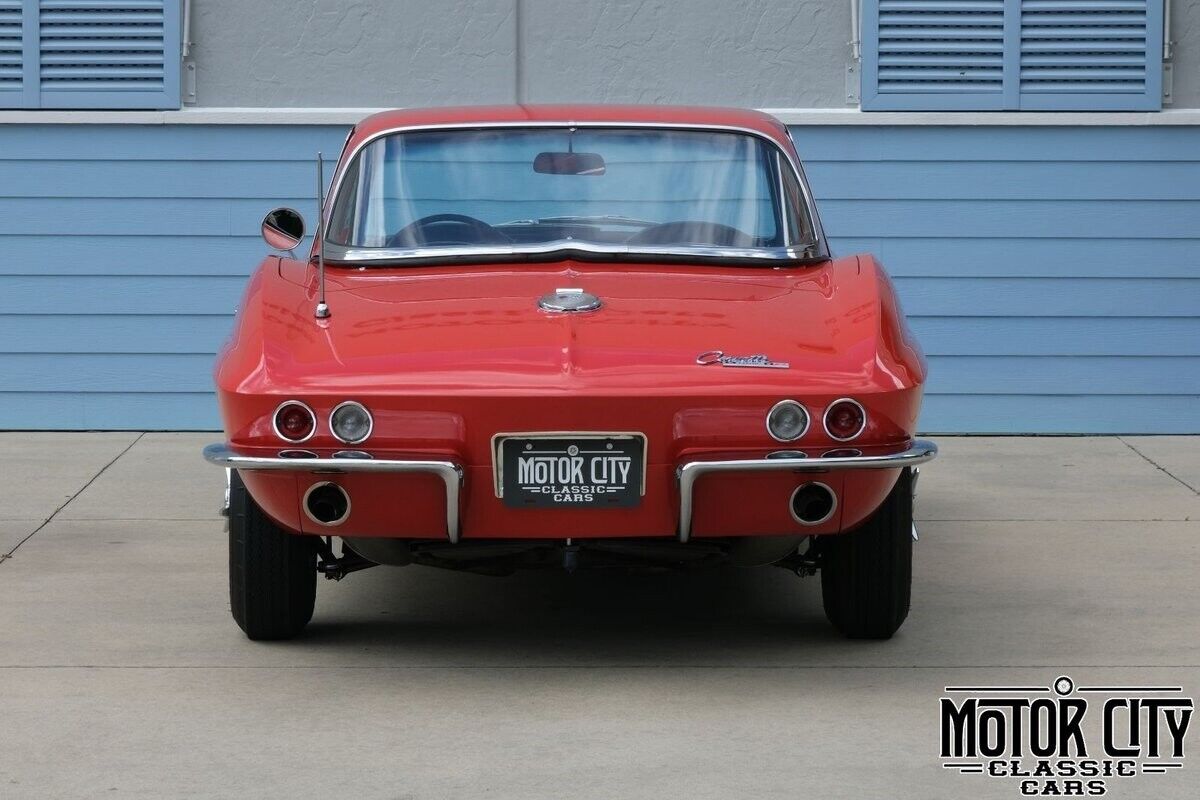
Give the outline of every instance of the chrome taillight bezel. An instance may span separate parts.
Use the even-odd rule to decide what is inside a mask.
[[[356,445],[366,441],[373,434],[374,420],[373,415],[363,403],[353,400],[346,400],[335,406],[330,412],[328,420],[331,435],[340,442],[350,445]],[[338,432],[334,423],[334,417],[340,409],[353,406],[361,409],[368,419],[368,427],[366,432],[361,438],[355,439],[343,438]]]
[[[823,427],[826,433],[832,440],[840,442],[849,442],[859,437],[867,427],[868,421],[868,414],[865,408],[859,401],[849,397],[841,397],[828,404],[822,416]],[[844,437],[835,436],[830,429],[828,418],[833,409],[841,403],[849,403],[857,407],[861,413],[862,420],[858,429],[851,435]]]
[[[291,399],[279,404],[272,413],[271,418],[272,430],[279,439],[290,444],[299,444],[308,441],[316,435],[318,424],[317,416],[311,407],[302,401]],[[284,435],[278,426],[278,418],[281,411],[290,406],[297,406],[306,411],[312,423],[310,432],[302,438],[294,439]]]
[[[774,440],[780,442],[795,442],[802,438],[811,429],[812,416],[803,404],[793,399],[785,399],[774,404],[765,416],[764,423],[768,435]],[[776,411],[785,406],[793,406],[799,409],[804,417],[804,426],[798,434],[790,438],[784,438],[776,435],[771,426],[771,420]]]

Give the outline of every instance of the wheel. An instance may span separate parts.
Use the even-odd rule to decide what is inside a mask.
[[[273,523],[251,497],[237,471],[233,471],[230,480],[229,537],[230,602],[233,617],[249,639],[256,640],[288,639],[299,633],[312,618],[316,588],[316,542],[310,537],[291,534]]]
[[[846,637],[863,639],[888,639],[897,631],[908,615],[911,597],[913,500],[911,472],[906,467],[882,505],[861,527],[852,532],[823,538],[820,556],[823,603],[827,618]]]

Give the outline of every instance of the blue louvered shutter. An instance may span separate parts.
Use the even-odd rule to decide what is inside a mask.
[[[55,109],[171,109],[180,107],[180,48],[181,1],[173,0],[0,0],[0,107]],[[21,47],[10,56],[7,31],[19,27]],[[22,77],[19,84],[8,92],[9,60]]]
[[[869,110],[988,110],[1004,108],[1005,26],[1005,0],[863,0],[863,108]]]
[[[24,0],[0,0],[0,108],[21,108],[26,106],[24,68],[26,60],[24,56],[23,17],[23,8]]]
[[[1161,106],[1162,2],[1146,0],[1021,0],[1019,75],[1021,110],[1158,110]]]
[[[1162,0],[863,0],[863,38],[862,107],[866,110],[1154,110],[1161,107]]]

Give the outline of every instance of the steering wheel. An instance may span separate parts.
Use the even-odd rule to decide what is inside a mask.
[[[702,221],[675,221],[655,225],[638,232],[628,240],[628,244],[663,245],[682,245],[752,247],[755,243],[754,237],[733,227],[719,223]]]
[[[386,247],[413,247],[470,244],[507,244],[512,241],[496,228],[481,220],[465,215],[449,213],[431,215],[415,220],[387,239]]]

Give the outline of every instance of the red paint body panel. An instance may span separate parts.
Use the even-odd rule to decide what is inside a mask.
[[[462,538],[674,537],[680,501],[674,472],[682,460],[761,457],[773,451],[796,448],[812,455],[850,445],[868,453],[904,449],[914,433],[926,370],[923,356],[906,327],[887,274],[870,256],[850,256],[811,266],[774,267],[575,262],[358,269],[327,264],[327,294],[333,317],[315,320],[316,270],[310,263],[271,256],[264,260],[248,285],[230,338],[217,358],[215,376],[227,440],[241,453],[273,456],[290,447],[274,434],[270,418],[280,402],[294,397],[313,407],[319,419],[316,436],[299,446],[323,456],[345,448],[328,431],[331,408],[349,398],[364,403],[374,415],[374,432],[360,448],[380,458],[442,458],[463,465]],[[646,494],[636,509],[510,509],[495,495],[491,438],[499,432],[640,431],[647,436]],[[296,532],[439,539],[445,532],[444,493],[439,479],[422,475],[339,475],[246,472],[242,475],[254,499],[281,525]],[[694,537],[831,533],[852,529],[876,509],[895,481],[897,470],[822,473],[840,499],[834,517],[819,527],[801,527],[788,513],[788,497],[804,478],[790,473],[707,475],[696,485]],[[792,148],[782,124],[756,112],[598,107],[390,111],[359,124],[350,145],[396,126],[532,119],[674,122],[748,127]],[[302,493],[312,482],[329,479],[345,487],[352,500],[351,517],[337,529],[319,528],[300,512]],[[834,441],[822,430],[821,415],[829,402],[850,395],[868,410],[869,426],[851,445]],[[803,438],[787,445],[772,440],[765,428],[766,411],[784,397],[803,402],[813,421]],[[536,307],[537,298],[563,286],[580,287],[602,299],[602,309],[584,314],[547,314]],[[697,355],[714,349],[790,362],[790,369],[749,369],[697,365]]]
[[[216,376],[228,439],[243,452],[273,455],[286,447],[272,432],[271,414],[282,399],[299,398],[317,410],[319,432],[302,446],[324,456],[344,447],[329,434],[326,416],[338,402],[354,398],[370,407],[376,426],[367,449],[378,457],[444,457],[465,465],[464,537],[659,536],[672,536],[676,523],[675,465],[689,457],[759,457],[781,448],[819,452],[844,446],[826,436],[818,421],[825,406],[837,397],[854,396],[867,407],[870,423],[854,447],[903,446],[912,435],[919,408],[925,364],[899,316],[890,285],[872,258],[849,257],[810,267],[778,269],[565,263],[484,267],[432,267],[362,271],[328,268],[331,320],[314,320],[315,274],[306,263],[266,259],[248,287],[233,336],[219,357]],[[639,430],[648,436],[647,495],[638,509],[591,512],[507,509],[494,494],[490,440],[497,432]],[[354,508],[345,532],[360,535],[436,537],[443,522],[440,485],[433,477],[362,476],[333,478],[351,491]],[[794,476],[706,476],[697,497],[696,536],[803,532],[785,509]],[[884,497],[896,475],[887,471],[845,476],[858,490],[841,499],[840,514],[820,531],[831,532],[859,523]],[[279,523],[303,531],[295,481],[248,473],[249,490]],[[815,422],[800,441],[784,446],[766,434],[764,415],[778,400],[791,397],[806,405]],[[536,310],[536,298],[561,285],[579,285],[605,299],[602,310],[584,315],[549,315]],[[725,368],[695,364],[696,355],[715,348],[737,353],[763,352],[792,366],[786,370]]]

